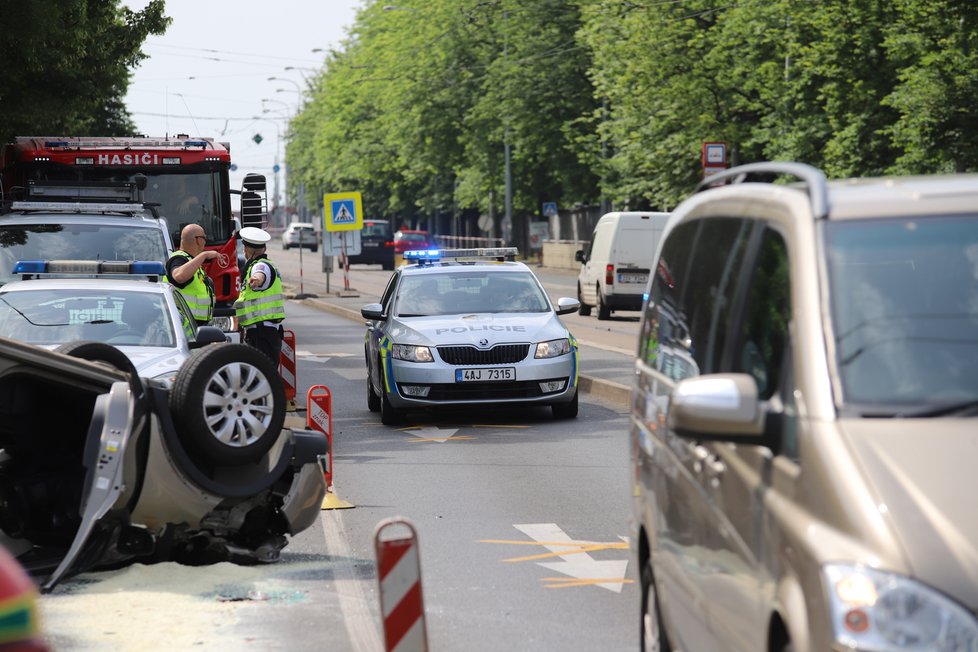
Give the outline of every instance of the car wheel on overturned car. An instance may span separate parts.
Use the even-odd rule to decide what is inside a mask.
[[[131,387],[134,394],[138,397],[142,396],[144,389],[136,368],[132,361],[120,350],[112,345],[101,342],[83,340],[63,344],[55,348],[53,351],[88,361],[102,363],[129,374]]]
[[[196,350],[178,371],[170,395],[170,409],[181,441],[187,449],[198,454],[208,463],[219,466],[232,466],[257,462],[273,446],[279,435],[285,419],[286,403],[284,386],[276,366],[264,353],[249,345],[228,343],[213,345]]]

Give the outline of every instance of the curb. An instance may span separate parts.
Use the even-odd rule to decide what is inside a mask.
[[[594,377],[579,373],[578,380],[578,390],[595,397],[607,401],[627,410],[630,406],[631,396],[631,387],[614,381]],[[364,319],[358,311],[333,304],[320,298],[314,299],[298,299],[302,304],[355,321],[360,321]]]

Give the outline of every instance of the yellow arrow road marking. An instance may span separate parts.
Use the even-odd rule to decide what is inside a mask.
[[[477,542],[527,546],[543,546],[548,552],[501,560],[509,563],[532,561],[545,568],[571,577],[567,578],[545,578],[545,588],[593,586],[621,594],[624,585],[633,582],[624,578],[629,560],[596,560],[588,553],[605,550],[626,550],[630,547],[627,539],[611,542],[573,540],[554,523],[518,524],[513,526],[530,537],[532,541],[518,540],[484,539]],[[556,558],[560,561],[549,561]]]

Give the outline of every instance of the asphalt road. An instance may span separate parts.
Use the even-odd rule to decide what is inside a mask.
[[[418,531],[425,612],[431,650],[632,650],[637,644],[639,601],[636,570],[624,538],[629,533],[629,482],[625,409],[616,403],[583,394],[578,419],[554,422],[548,409],[468,411],[418,419],[395,429],[386,427],[366,407],[362,324],[291,300],[287,308],[289,326],[297,335],[298,396],[302,399],[311,385],[326,385],[332,397],[334,445],[334,495],[355,507],[321,511],[321,522],[292,539],[279,563],[252,568],[224,564],[192,568],[169,563],[90,573],[67,581],[41,600],[45,629],[54,650],[384,650],[372,536],[379,521],[394,516],[408,517]]]

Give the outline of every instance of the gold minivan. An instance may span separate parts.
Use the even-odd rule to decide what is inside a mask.
[[[978,650],[978,250],[978,174],[828,181],[819,170],[798,163],[756,163],[714,175],[674,211],[659,246],[641,323],[630,422],[635,528],[632,539],[642,579],[641,633],[644,650],[776,652]]]

